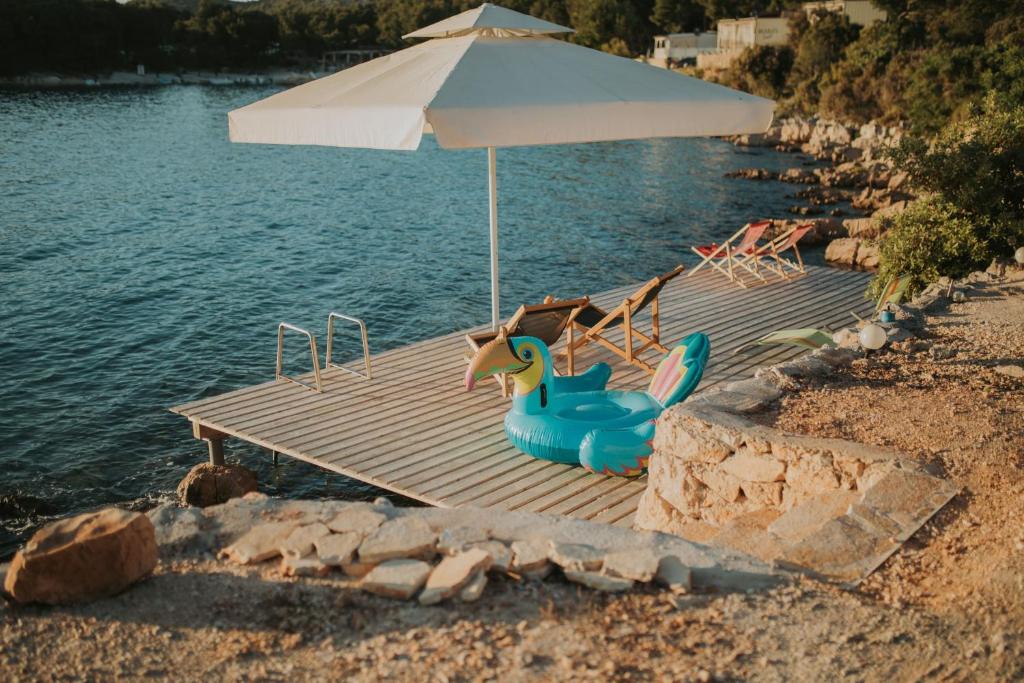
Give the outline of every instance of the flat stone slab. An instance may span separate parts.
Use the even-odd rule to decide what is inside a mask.
[[[314,544],[318,538],[331,534],[329,528],[321,522],[315,522],[311,524],[296,527],[282,543],[280,549],[281,555],[287,558],[301,558],[314,553]]]
[[[308,556],[302,557],[291,555],[286,555],[282,558],[281,565],[281,571],[285,576],[308,577],[323,577],[329,574],[331,567],[324,563],[314,556]]]
[[[404,558],[431,559],[435,553],[437,535],[426,521],[415,517],[406,517],[387,521],[363,541],[359,548],[359,561],[366,563],[378,563],[393,559]]]
[[[566,570],[565,575],[569,580],[586,586],[592,589],[607,592],[619,592],[630,590],[634,584],[634,580],[610,576],[598,572],[588,571],[580,571]]]
[[[354,532],[346,532],[348,533],[329,534],[316,539],[314,545],[319,560],[326,565],[340,567],[351,562],[362,540],[361,534]]]
[[[775,561],[782,566],[800,570],[829,579],[853,584],[866,576],[901,546],[895,539],[877,536],[846,517],[830,520],[814,534],[796,543],[784,548],[780,557]]]
[[[487,542],[490,537],[486,529],[463,526],[442,530],[438,539],[437,550],[446,555],[453,555],[475,544]]]
[[[481,598],[488,581],[485,571],[478,571],[461,590],[459,594],[459,600],[462,602],[474,602]]]
[[[652,581],[657,574],[661,558],[658,554],[650,550],[638,550],[636,551],[611,553],[605,556],[602,570],[605,574],[616,577],[628,579],[644,583]]]
[[[424,585],[432,570],[431,565],[421,560],[403,559],[396,559],[384,562],[373,569],[361,580],[360,587],[364,590],[382,596],[399,599],[409,599]]]
[[[424,605],[436,604],[455,595],[478,573],[486,572],[492,561],[491,555],[484,550],[477,548],[446,557],[433,569],[419,598],[419,602]]]
[[[222,555],[239,564],[254,564],[280,556],[280,548],[282,544],[298,525],[292,522],[269,522],[254,526],[240,538],[222,551]]]
[[[542,541],[525,540],[513,542],[511,549],[513,556],[512,569],[518,572],[528,572],[540,570],[549,564],[549,549],[548,544]]]
[[[480,543],[473,544],[470,548],[478,548],[484,550],[491,556],[492,560],[490,571],[495,572],[508,572],[511,567],[513,559],[513,554],[511,549],[501,541],[491,540]]]
[[[857,491],[834,491],[821,494],[807,502],[782,514],[767,526],[767,531],[784,540],[793,542],[801,540],[816,532],[827,522],[846,513],[850,506],[860,500],[863,494]]]
[[[341,568],[345,575],[355,578],[360,578],[364,577],[372,571],[377,565],[372,563],[364,563],[353,560],[353,561],[342,563]]]
[[[722,470],[742,481],[753,482],[770,482],[783,481],[785,477],[786,465],[781,461],[748,453],[739,452],[724,460],[720,466]]]
[[[588,545],[575,543],[562,543],[551,541],[548,558],[566,571],[583,572],[600,570],[603,564],[605,553],[598,549]]]
[[[655,578],[658,583],[673,590],[689,591],[692,587],[692,574],[690,568],[685,565],[680,557],[672,555],[667,555],[660,558],[658,569]]]
[[[385,515],[368,507],[357,507],[353,506],[342,511],[327,522],[328,529],[335,533],[341,533],[354,532],[366,536],[376,531],[387,519]]]

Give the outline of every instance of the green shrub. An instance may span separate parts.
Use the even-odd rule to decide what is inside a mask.
[[[880,268],[877,276],[872,282],[867,296],[876,299],[884,285],[892,276],[907,275],[912,277],[910,293],[916,293],[942,276],[961,277],[987,265],[991,258],[987,242],[983,237],[987,227],[965,217],[953,206],[934,197],[911,204],[905,212],[886,220],[888,232],[880,247]]]
[[[1008,252],[1021,241],[1020,224],[1024,219],[1024,104],[1009,105],[993,92],[974,113],[963,121],[948,125],[930,144],[918,138],[907,138],[890,153],[893,166],[908,173],[911,185],[917,190],[937,194],[967,217],[982,219],[992,224],[994,231],[994,248]]]
[[[782,99],[786,93],[785,87],[793,60],[793,50],[787,46],[756,46],[744,50],[721,76],[721,82],[725,85],[771,99]]]
[[[890,154],[895,168],[908,174],[911,186],[930,197],[914,204],[903,214],[891,220],[891,227],[881,245],[879,278],[873,283],[873,292],[893,274],[908,274],[914,277],[914,290],[942,276],[960,277],[985,266],[995,257],[1009,257],[1017,247],[1024,245],[1024,104],[1009,104],[993,92],[977,110],[963,121],[950,124],[930,143],[918,138],[906,138]]]

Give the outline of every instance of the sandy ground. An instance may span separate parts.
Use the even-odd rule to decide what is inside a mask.
[[[927,462],[965,490],[857,590],[845,591],[805,579],[762,594],[676,595],[651,589],[618,596],[601,595],[554,578],[543,583],[494,578],[479,603],[424,608],[363,594],[336,580],[280,580],[270,568],[236,569],[210,559],[162,564],[152,578],[117,598],[75,608],[0,608],[0,680],[42,679],[321,680],[329,679],[434,681],[481,680],[863,680],[1011,680],[1024,678],[1024,531],[1021,494],[1024,477],[1024,380],[996,374],[994,367],[1024,359],[1024,282],[994,288],[929,320],[930,342],[956,350],[954,357],[935,361],[928,352],[885,351],[857,363],[825,387],[809,386],[789,397],[767,421],[794,432],[850,438],[895,448]]]

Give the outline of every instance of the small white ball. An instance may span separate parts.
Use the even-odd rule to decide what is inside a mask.
[[[1014,255],[1015,261],[1019,264],[1024,265],[1024,247],[1021,247],[1016,250]]]
[[[885,344],[887,340],[887,334],[884,328],[874,324],[869,324],[859,331],[858,340],[863,348],[871,350],[876,350],[882,348]]]

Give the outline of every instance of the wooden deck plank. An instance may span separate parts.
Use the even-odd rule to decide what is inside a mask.
[[[265,382],[176,406],[173,411],[223,433],[433,505],[450,506],[468,505],[544,512],[629,526],[646,483],[646,476],[630,480],[587,473],[580,468],[537,460],[521,454],[505,439],[502,422],[509,405],[491,382],[470,394],[460,386],[466,348],[463,331],[455,331],[414,344],[389,349],[372,357],[374,380],[367,381],[335,368],[322,371],[325,393],[313,392],[285,381]],[[661,312],[662,337],[668,346],[696,329],[706,332],[712,340],[712,357],[700,390],[750,375],[757,367],[801,354],[800,348],[762,346],[735,356],[732,351],[757,336],[784,327],[851,325],[850,311],[869,313],[872,304],[860,296],[868,280],[864,274],[810,267],[807,276],[741,290],[710,270],[673,281],[663,290]],[[606,349],[593,344],[577,351],[577,367],[584,368],[598,361],[610,362],[615,370],[609,387],[641,390],[649,381],[645,372],[625,364]],[[608,309],[636,289],[625,285],[590,297],[599,305]],[[650,325],[647,315],[634,322],[642,330]],[[650,350],[641,356],[653,362],[659,355]],[[613,331],[608,338],[621,343],[621,331]],[[359,358],[348,365],[355,369],[363,362]]]

